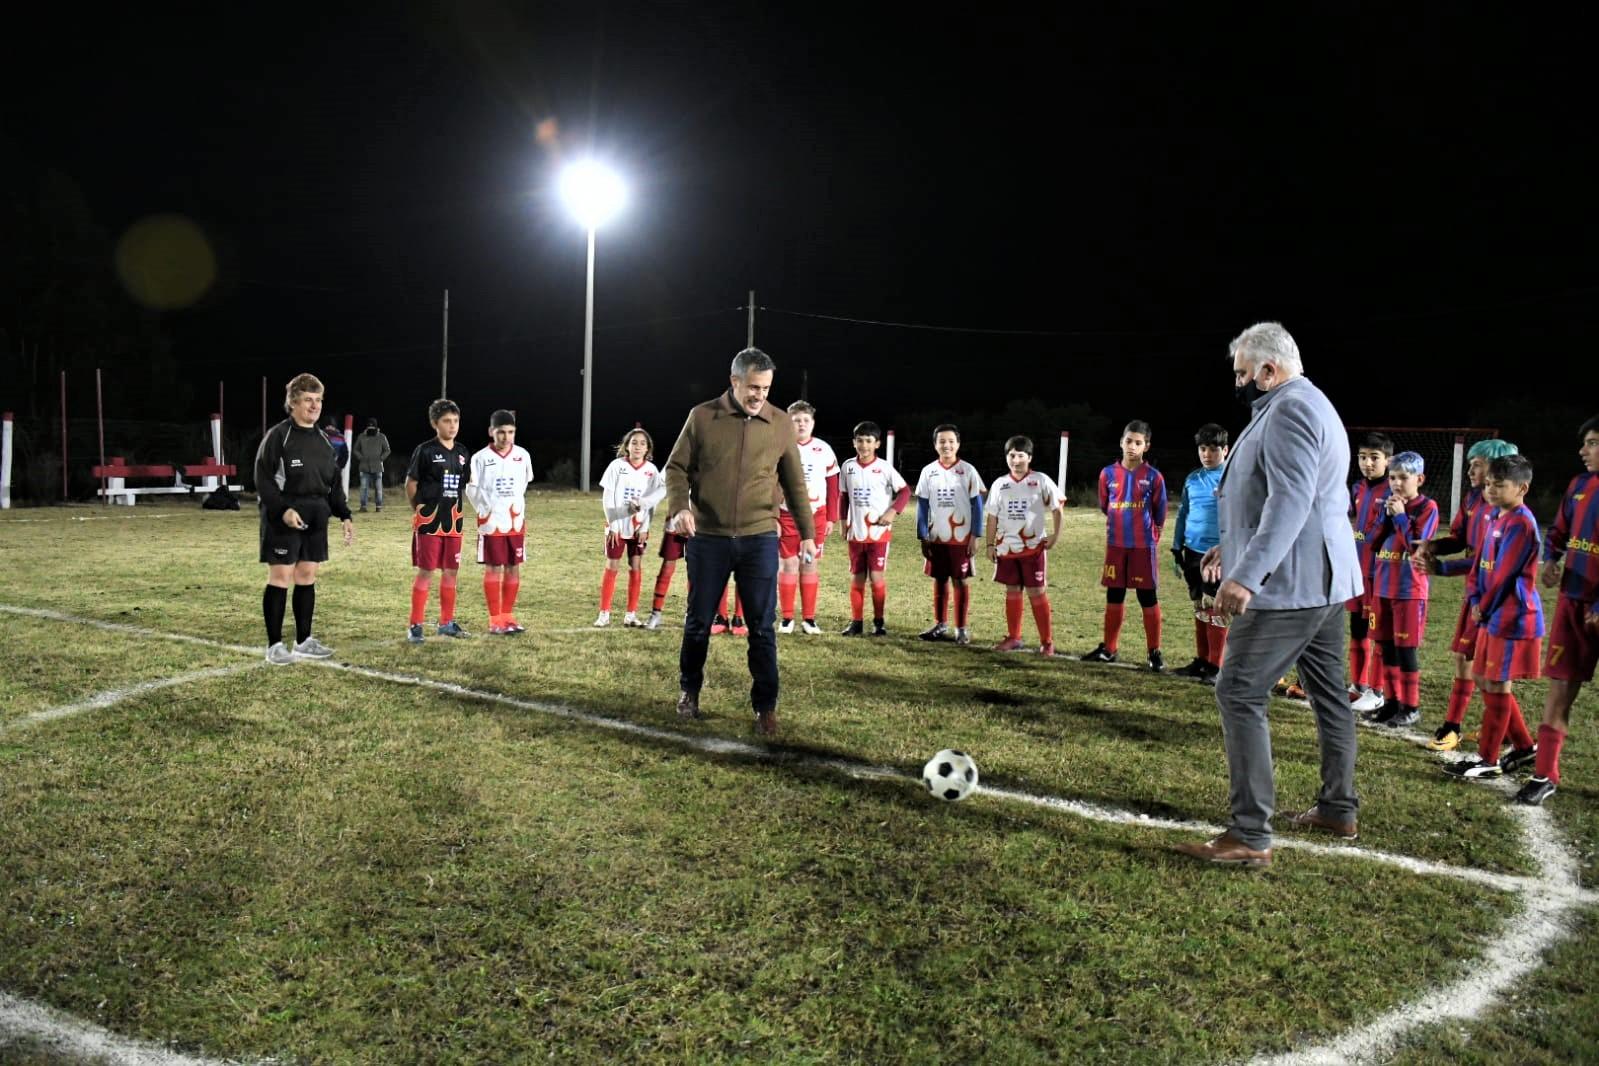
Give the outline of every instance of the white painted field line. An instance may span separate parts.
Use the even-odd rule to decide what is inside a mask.
[[[1522,895],[1525,909],[1497,932],[1481,958],[1472,961],[1470,975],[1434,989],[1321,1046],[1276,1056],[1261,1056],[1252,1061],[1260,1066],[1302,1066],[1385,1061],[1404,1035],[1414,1029],[1444,1021],[1479,1021],[1509,987],[1543,964],[1545,954],[1566,938],[1577,910],[1593,896],[1577,889],[1577,861],[1544,809],[1527,807],[1514,809],[1526,847],[1538,863],[1542,876]]]
[[[139,683],[120,689],[109,690],[75,702],[36,711],[8,722],[0,722],[0,733],[18,729],[42,722],[68,717],[89,711],[107,708],[125,700],[151,692],[209,679],[224,677],[255,669],[265,663],[261,662],[223,667],[213,667],[165,678],[159,678]]]
[[[1273,849],[1299,851],[1332,858],[1354,858],[1393,866],[1421,876],[1446,877],[1505,892],[1549,891],[1570,896],[1578,903],[1599,903],[1599,892],[1583,890],[1573,881],[1569,887],[1551,889],[1545,878],[1500,874],[1479,869],[1423,860],[1400,854],[1373,850],[1353,845],[1325,844],[1276,833],[1273,840]],[[1120,809],[1106,808],[1084,802],[994,788],[984,785],[977,792],[1068,813],[1088,820],[1215,836],[1225,827],[1196,822],[1163,819]]]
[[[25,1001],[0,992],[0,1032],[13,1040],[22,1038],[34,1041],[54,1055],[95,1062],[105,1061],[121,1066],[237,1066],[236,1060],[209,1059],[182,1054],[155,1043],[121,1036],[53,1008]],[[8,1040],[0,1037],[0,1052],[6,1051]]]
[[[0,604],[0,613],[39,618],[87,626],[107,631],[160,639],[229,651],[258,655],[264,654],[264,643],[261,647],[229,644],[211,639],[163,631],[130,624],[107,622],[44,609],[22,607]]]
[[[669,742],[708,752],[821,767],[856,778],[918,782],[915,776],[890,767],[875,766],[846,759],[805,756],[779,748],[722,737],[704,737],[613,718],[546,701],[521,698],[459,684],[324,660],[311,664],[391,683],[419,687],[480,701],[530,710],[614,731]],[[1508,875],[1362,848],[1354,845],[1328,845],[1278,835],[1274,847],[1337,858],[1355,858],[1394,866],[1422,876],[1447,877],[1507,892],[1551,891],[1542,878]],[[1198,822],[1178,821],[1056,797],[1035,795],[1007,789],[980,786],[975,793],[1056,810],[1087,820],[1215,836],[1224,827]],[[1580,902],[1599,902],[1599,893],[1582,891],[1574,883],[1562,891]]]
[[[1332,846],[1279,837],[1276,846],[1331,856],[1363,859],[1394,865],[1423,876],[1444,876],[1520,894],[1527,907],[1500,932],[1469,977],[1434,990],[1320,1047],[1256,1060],[1261,1063],[1337,1063],[1383,1059],[1407,1031],[1442,1020],[1478,1018],[1512,984],[1543,963],[1543,956],[1565,935],[1575,910],[1599,900],[1599,894],[1581,889],[1576,878],[1577,862],[1545,811],[1527,807],[1511,811],[1520,822],[1525,844],[1541,870],[1539,877],[1515,877],[1346,846]],[[813,757],[723,737],[699,737],[586,712],[560,704],[519,698],[458,684],[321,660],[311,664],[391,683],[418,686],[471,699],[521,708],[620,732],[658,739],[714,753],[822,766],[857,778],[914,781],[913,776],[890,767],[873,766],[845,759]],[[1214,835],[1220,827],[1159,818],[1074,801],[982,787],[978,792],[1060,810],[1092,820]],[[54,612],[0,605],[2,611],[257,654],[258,649],[112,623],[104,623]],[[120,1060],[155,1066],[211,1066],[202,1060],[168,1059]],[[19,1002],[0,993],[0,1006]],[[0,1031],[5,1031],[7,1016],[0,1011]]]
[[[0,520],[0,524],[57,523],[65,521],[81,522],[141,519],[168,519],[176,516],[172,514],[128,514],[122,515],[75,516],[66,516],[60,519],[32,518],[11,518]]]

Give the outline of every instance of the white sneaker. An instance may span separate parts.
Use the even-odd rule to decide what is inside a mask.
[[[624,627],[637,628],[643,628],[643,623],[638,617],[636,612],[629,611],[625,615],[622,623]]]
[[[1384,702],[1384,697],[1368,687],[1360,697],[1350,705],[1352,710],[1358,712],[1366,712],[1374,710],[1382,706]]]
[[[325,659],[333,656],[333,650],[324,645],[313,636],[309,636],[306,640],[295,645],[293,651],[297,656],[315,659]]]
[[[657,610],[653,610],[644,626],[648,630],[658,630],[662,624],[662,616],[661,612]]]
[[[782,620],[779,624],[777,628],[778,633],[783,634],[792,634],[795,630],[795,620],[791,619]]]
[[[592,626],[596,628],[603,628],[610,626],[611,614],[609,611],[600,611]]]
[[[296,654],[286,646],[284,642],[280,641],[268,647],[265,657],[266,662],[273,665],[289,665],[296,661]]]
[[[800,624],[801,632],[807,635],[822,635],[822,629],[811,620],[802,620]]]
[[[958,645],[970,645],[972,640],[968,627],[960,627],[955,630],[955,643]]]

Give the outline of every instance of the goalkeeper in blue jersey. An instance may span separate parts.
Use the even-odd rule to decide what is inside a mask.
[[[1225,427],[1207,422],[1195,435],[1200,466],[1188,474],[1183,486],[1171,549],[1178,573],[1185,579],[1194,610],[1196,655],[1191,663],[1173,672],[1177,675],[1212,683],[1219,672],[1225,643],[1226,628],[1213,606],[1218,583],[1204,583],[1200,573],[1200,561],[1204,553],[1219,543],[1216,490],[1220,482],[1228,450],[1229,435]]]

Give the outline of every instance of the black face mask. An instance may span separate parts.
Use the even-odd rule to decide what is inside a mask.
[[[1236,400],[1246,407],[1252,407],[1253,404],[1263,393],[1252,377],[1243,385],[1235,386],[1234,392]]]

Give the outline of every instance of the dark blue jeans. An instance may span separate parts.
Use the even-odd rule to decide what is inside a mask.
[[[730,575],[735,576],[749,630],[747,660],[752,679],[751,700],[755,712],[775,710],[778,701],[779,680],[774,623],[775,593],[778,564],[778,537],[775,531],[765,535],[734,537],[699,534],[687,540],[686,555],[688,568],[689,596],[680,655],[680,688],[695,695],[702,689],[712,621]]]

